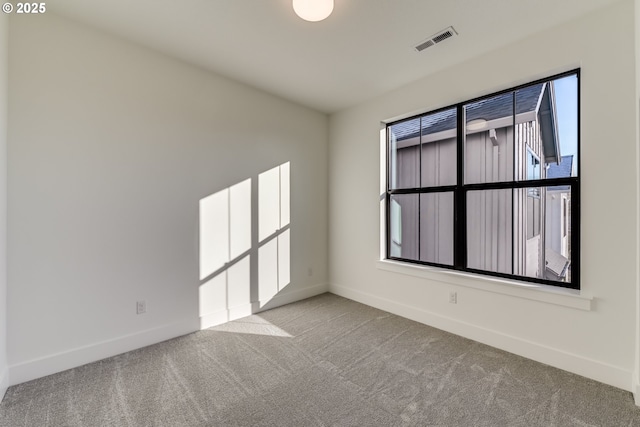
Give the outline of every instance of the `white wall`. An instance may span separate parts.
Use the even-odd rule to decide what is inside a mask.
[[[636,83],[635,87],[636,114],[635,120],[636,126],[636,182],[638,182],[636,196],[638,215],[637,219],[638,225],[636,238],[637,250],[640,254],[640,53],[640,20],[640,0],[635,0],[635,35]],[[640,406],[640,260],[636,264],[636,326],[635,341],[636,347],[634,380],[633,381],[633,389],[636,405]]]
[[[6,161],[7,143],[7,125],[8,103],[7,95],[8,63],[8,19],[3,13],[0,17],[0,402],[9,384],[7,354],[7,273],[6,269],[7,225],[7,165]]]
[[[250,260],[240,264],[248,269],[235,279],[250,280],[251,290],[239,292],[254,303],[254,310],[268,301],[258,301],[259,276],[257,225],[259,174],[290,162],[290,260],[277,259],[276,269],[289,264],[290,284],[279,283],[279,291],[269,307],[324,292],[327,288],[327,193],[328,117],[49,13],[38,17],[11,17],[9,60],[9,237],[9,264],[8,357],[12,385],[27,380],[199,329],[199,286],[206,282],[199,277],[199,200],[251,178],[251,218],[242,224],[252,223]],[[146,300],[147,314],[136,315],[136,300]],[[209,301],[206,305],[225,308],[225,302]],[[235,315],[222,310],[219,322]]]
[[[410,318],[626,389],[631,391],[636,339],[637,223],[636,102],[635,96],[634,1],[625,0],[610,7],[433,75],[371,101],[331,116],[329,162],[330,225],[329,254],[331,291]],[[543,295],[550,303],[508,295],[503,292],[486,292],[482,287],[494,289],[502,285],[487,286],[488,279],[464,279],[466,286],[460,286],[462,279],[450,280],[451,275],[434,273],[427,279],[379,269],[380,155],[380,122],[442,107],[581,66],[581,138],[580,168],[582,187],[582,295],[594,297],[590,311],[554,304],[562,298],[552,294]],[[448,304],[449,291],[457,291],[458,304]],[[463,30],[454,43],[466,43]],[[427,52],[422,60],[430,60]]]

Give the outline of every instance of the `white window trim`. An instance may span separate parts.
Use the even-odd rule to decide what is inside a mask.
[[[528,282],[523,282],[493,277],[429,266],[405,263],[386,259],[382,259],[377,262],[378,269],[440,282],[447,284],[466,287],[482,291],[495,293],[552,304],[590,312],[593,308],[593,297],[584,295],[582,291],[578,290]]]

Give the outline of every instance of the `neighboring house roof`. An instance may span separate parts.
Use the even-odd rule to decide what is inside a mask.
[[[560,161],[560,150],[553,82],[531,85],[515,91],[515,114],[518,115],[529,112],[536,112],[539,121],[544,149],[544,161],[548,163]],[[514,112],[514,91],[502,94],[465,105],[466,122],[470,122],[477,119],[483,119],[488,122],[513,116]],[[455,107],[442,111],[422,116],[422,136],[456,129],[457,124]],[[421,117],[392,125],[392,129],[397,141],[400,141],[420,136]]]
[[[483,119],[489,121],[513,115],[513,93],[509,92],[465,105],[467,122],[477,119]],[[457,123],[455,107],[447,110],[423,116],[422,125],[422,135],[426,135],[456,128]],[[541,83],[523,88],[515,91],[516,101],[516,115],[536,110],[539,104],[545,84]],[[415,137],[419,135],[420,119],[416,118],[412,120],[401,122],[393,125],[393,131],[398,141]]]
[[[561,159],[559,140],[559,136],[557,124],[557,115],[555,101],[555,94],[554,85],[551,83],[545,85],[545,89],[538,110],[538,117],[544,150],[545,162],[550,163],[554,162],[559,163]]]
[[[558,164],[552,162],[547,170],[547,178],[554,178],[571,177],[573,170],[573,155],[567,155],[561,157],[561,162]],[[555,191],[562,191],[569,190],[569,186],[555,186],[547,188],[548,190]]]
[[[514,107],[514,99],[512,93],[505,93],[505,94],[475,102],[466,106],[466,116],[467,122],[477,119],[483,119],[489,121],[513,115]],[[515,91],[515,111],[516,115],[536,110],[544,84],[536,84]]]

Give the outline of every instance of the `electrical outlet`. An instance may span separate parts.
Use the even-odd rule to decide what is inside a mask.
[[[449,294],[449,303],[453,304],[457,304],[457,292],[453,291],[452,290]]]
[[[136,306],[136,312],[138,315],[146,313],[146,301],[142,300],[141,301],[137,301]]]
[[[309,277],[313,276],[313,271],[311,267],[308,267],[308,275]]]

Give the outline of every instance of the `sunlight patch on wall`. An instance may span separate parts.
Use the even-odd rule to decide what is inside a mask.
[[[281,290],[290,283],[290,230],[288,229],[277,237],[278,245],[278,290]]]
[[[280,214],[280,229],[290,224],[290,163],[288,162],[280,165]]]
[[[259,228],[259,241],[262,241],[277,231],[280,227],[280,207],[279,203],[280,193],[280,173],[279,166],[259,175],[259,189],[258,193],[259,213],[258,230]]]
[[[290,230],[286,229],[281,234],[267,242],[259,248],[259,298],[262,306],[276,295],[280,291],[284,289],[290,282]]]
[[[229,259],[229,210],[228,206],[229,194],[229,190],[226,189],[200,200],[200,210],[199,214],[200,222],[200,278],[201,280],[208,276],[223,266]]]
[[[259,178],[259,234],[259,267],[258,292],[261,308],[290,283],[290,163],[288,162],[260,174]]]
[[[251,178],[240,183],[211,195],[200,200],[199,212],[200,230],[200,276],[201,280],[212,274],[226,264],[251,248]]]
[[[230,214],[229,219],[230,228],[229,239],[229,259],[232,260],[243,254],[251,248],[251,178],[244,181],[231,187],[229,191],[229,210]]]
[[[250,296],[250,254],[241,259],[208,280],[199,287],[199,313],[201,321],[201,330],[233,319],[251,315]]]
[[[259,206],[259,220],[258,224],[259,232],[259,242],[263,241],[289,224],[290,220],[290,164],[288,162],[262,173],[259,176],[258,202]]]
[[[278,243],[276,238],[259,247],[259,297],[260,301],[268,300],[277,294],[278,290]]]
[[[227,306],[227,281],[226,272],[223,272],[215,276],[203,284],[199,288],[199,313],[201,318],[226,310]],[[206,327],[208,326],[201,325],[201,327]]]
[[[200,279],[206,281],[199,287],[199,313],[201,321],[201,329],[236,318],[251,314],[251,300],[250,296],[251,276],[250,262],[251,236],[251,178],[225,189],[217,192],[200,200],[199,207],[200,240],[199,271]]]
[[[248,255],[226,270],[227,277],[228,293],[227,295],[228,307],[236,307],[250,303],[250,255]]]

